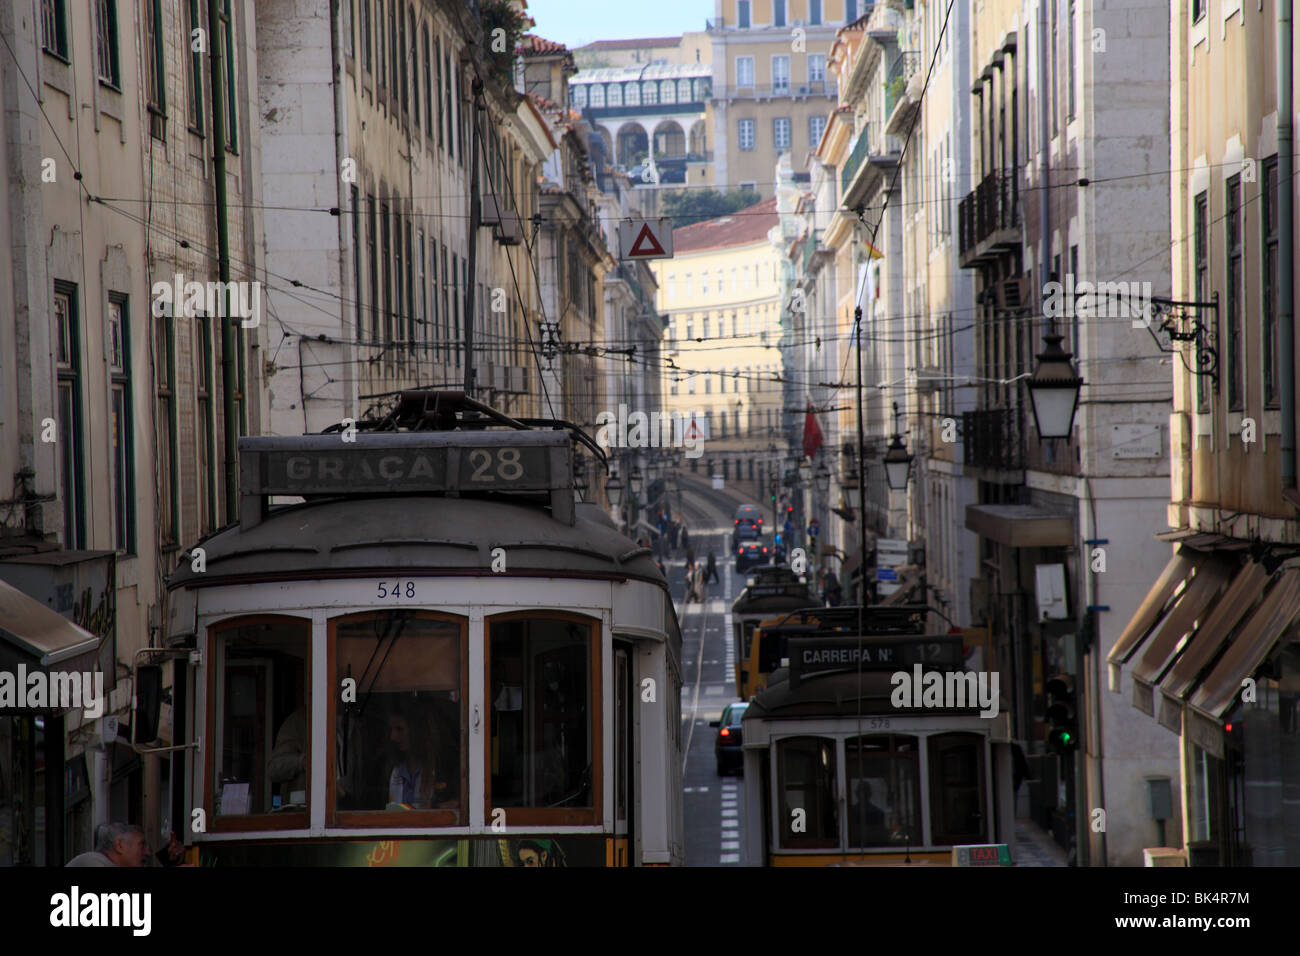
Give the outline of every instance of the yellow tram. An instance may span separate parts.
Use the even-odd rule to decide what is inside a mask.
[[[735,686],[739,700],[747,700],[754,692],[751,661],[755,629],[769,619],[778,620],[788,612],[801,609],[816,607],[818,603],[804,577],[796,574],[786,566],[774,565],[757,568],[733,603],[731,611],[732,635],[735,665]]]
[[[171,576],[166,656],[174,662],[174,740],[194,742],[175,764],[173,818],[202,863],[216,865],[505,866],[668,865],[682,862],[680,691],[680,629],[664,578],[649,553],[619,533],[601,509],[575,500],[573,447],[583,436],[574,429],[527,427],[457,393],[407,392],[394,413],[369,432],[240,439],[241,520],[205,539]],[[272,496],[299,496],[299,503],[272,506]]]
[[[964,671],[961,636],[899,633],[858,637],[835,629],[811,629],[788,640],[789,666],[776,670],[748,707],[743,722],[746,838],[749,859],[770,866],[871,865],[949,865],[955,846],[1014,842],[1011,746],[1005,712],[995,705],[991,715],[972,699],[959,706],[928,706],[902,692],[895,674],[938,674],[948,685],[972,683],[976,675]]]

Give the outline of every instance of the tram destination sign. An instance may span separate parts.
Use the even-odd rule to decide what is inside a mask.
[[[937,670],[961,667],[965,659],[960,636],[938,635],[885,636],[789,638],[788,655],[792,672],[804,678],[816,673],[847,670],[897,670],[910,668],[915,664],[923,664]]]
[[[337,435],[242,438],[240,442],[242,492],[246,499],[272,495],[296,496],[432,493],[460,493],[496,491],[565,493],[572,500],[569,438],[557,431],[515,431],[511,432],[450,432],[355,435],[350,442]],[[254,523],[262,519],[264,508],[255,508]]]

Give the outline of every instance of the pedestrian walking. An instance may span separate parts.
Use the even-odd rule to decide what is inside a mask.
[[[695,564],[695,554],[693,549],[688,544],[686,547],[686,561],[688,568],[693,568]]]
[[[706,564],[706,581],[711,581],[715,583],[719,583],[716,558],[714,552],[710,549]]]
[[[687,551],[688,555],[693,553],[691,546],[689,532],[683,523],[681,534],[682,547]]]

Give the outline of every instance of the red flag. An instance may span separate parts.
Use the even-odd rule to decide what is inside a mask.
[[[802,446],[804,455],[811,459],[823,443],[823,436],[814,412],[810,403],[806,414]]]

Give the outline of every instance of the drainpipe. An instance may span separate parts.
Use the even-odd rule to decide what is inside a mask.
[[[1292,15],[1290,3],[1279,2],[1277,36],[1278,176],[1279,285],[1278,348],[1281,424],[1282,489],[1294,504],[1300,501],[1297,491],[1295,413],[1293,266],[1293,159],[1292,155],[1293,83]]]

